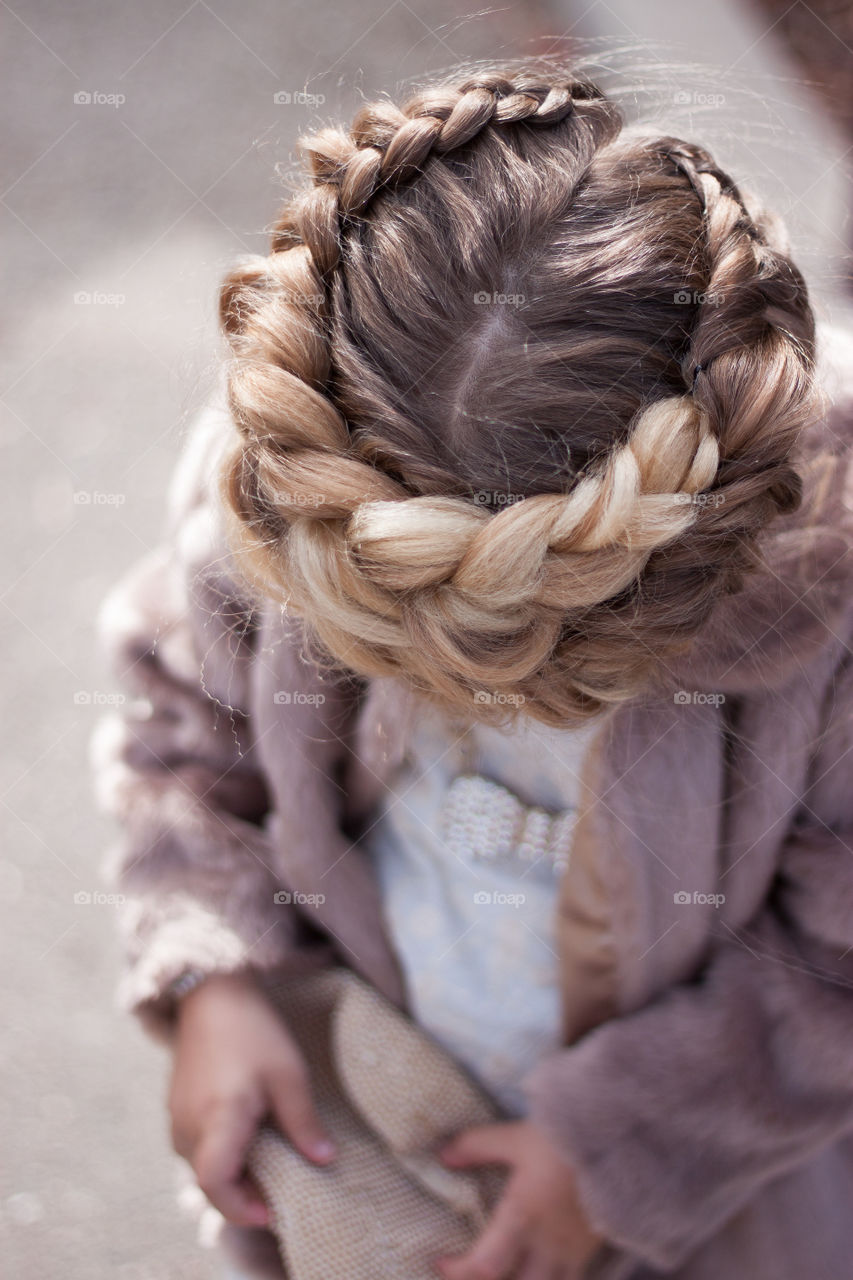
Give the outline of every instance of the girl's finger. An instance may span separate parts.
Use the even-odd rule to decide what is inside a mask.
[[[471,1127],[459,1133],[442,1147],[438,1153],[440,1159],[447,1164],[457,1166],[494,1163],[507,1164],[513,1163],[517,1146],[517,1129],[521,1127],[518,1122],[504,1122]]]
[[[307,1073],[298,1066],[290,1065],[266,1081],[272,1111],[283,1132],[301,1153],[316,1163],[327,1164],[336,1156],[336,1150],[334,1144],[324,1129],[315,1110]]]
[[[527,1241],[527,1219],[509,1189],[501,1198],[491,1219],[472,1248],[464,1255],[438,1259],[437,1266],[444,1280],[502,1280],[512,1274],[524,1252]]]
[[[242,1226],[264,1226],[269,1220],[268,1210],[258,1191],[246,1178],[243,1168],[245,1151],[255,1132],[257,1118],[244,1103],[236,1101],[218,1108],[210,1118],[193,1152],[191,1162],[199,1186],[210,1201],[229,1221]]]

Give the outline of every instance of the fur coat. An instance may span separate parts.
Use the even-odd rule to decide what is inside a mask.
[[[827,415],[809,434],[806,504],[774,524],[765,567],[723,601],[686,658],[672,665],[666,687],[607,713],[588,753],[571,856],[557,903],[564,1046],[539,1062],[524,1081],[532,1112],[574,1167],[589,1218],[613,1243],[631,1280],[665,1274],[688,1280],[853,1280],[853,338],[837,325],[820,333]],[[405,1009],[405,987],[384,928],[377,886],[356,839],[403,750],[416,704],[401,684],[336,677],[306,661],[298,625],[277,606],[252,603],[230,569],[212,477],[226,417],[213,406],[195,423],[172,484],[169,520],[162,544],[120,582],[104,605],[99,632],[127,700],[99,725],[93,752],[102,802],[120,821],[121,837],[103,863],[110,885],[125,895],[121,924],[125,959],[117,1000],[165,1043],[171,1027],[165,986],[186,967],[299,971],[343,959]]]

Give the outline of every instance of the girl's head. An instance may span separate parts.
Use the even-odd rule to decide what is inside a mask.
[[[796,509],[802,492],[794,457],[798,433],[814,417],[814,322],[803,279],[787,255],[778,225],[747,199],[701,146],[625,129],[619,109],[588,81],[540,66],[502,73],[459,74],[398,106],[382,101],[360,109],[348,131],[327,128],[303,140],[314,181],[288,203],[276,224],[271,256],[246,261],[224,283],[221,314],[235,353],[229,383],[236,438],[223,478],[237,539],[270,594],[303,616],[328,653],[359,674],[399,676],[445,705],[481,718],[518,708],[549,724],[578,720],[645,691],[697,634],[714,606],[757,562],[758,537],[775,514]]]

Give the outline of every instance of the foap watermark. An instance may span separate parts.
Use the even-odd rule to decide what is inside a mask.
[[[488,490],[478,490],[473,493],[472,502],[476,505],[498,507],[511,505],[523,499],[524,495],[502,491]]]
[[[325,703],[326,697],[324,693],[285,690],[277,690],[273,696],[273,703],[279,705],[321,705]]]
[[[97,690],[77,690],[73,696],[74,705],[113,706],[120,706],[126,702],[126,695],[119,693],[102,692]]]
[[[673,503],[715,508],[724,504],[727,496],[721,492],[707,493],[690,493],[680,492],[672,495]]]
[[[724,301],[724,294],[718,291],[705,291],[685,289],[681,289],[674,292],[672,301],[677,305],[685,305],[720,306]]]
[[[680,690],[673,694],[673,700],[676,705],[704,705],[721,706],[725,701],[725,695],[720,692],[709,692],[697,690],[690,691]]]
[[[492,905],[520,907],[526,902],[526,895],[522,893],[511,893],[496,891],[478,891],[473,894],[473,901],[475,905]]]
[[[321,893],[308,893],[286,890],[277,890],[273,896],[274,903],[278,905],[302,905],[315,906],[324,904],[327,898]]]
[[[311,493],[282,490],[273,490],[271,496],[275,502],[283,506],[302,508],[317,508],[325,504],[328,499],[326,494],[318,493]]]
[[[524,305],[526,301],[525,295],[518,293],[504,293],[497,291],[478,291],[473,296],[473,300],[476,305],[510,306],[517,307]]]
[[[324,104],[326,100],[325,95],[321,93],[312,93],[305,90],[280,90],[273,93],[273,103],[278,106],[287,105],[305,106],[311,108],[316,108]]]
[[[121,293],[115,293],[100,291],[79,290],[74,293],[73,300],[75,305],[86,306],[111,306],[116,307],[124,305],[127,297]]]
[[[319,292],[309,292],[286,289],[276,293],[276,298],[288,304],[303,307],[307,306],[317,308],[321,306],[325,300],[323,293]]]
[[[481,690],[476,690],[473,695],[474,702],[479,705],[497,705],[520,706],[524,704],[526,700],[525,695],[518,693],[510,693]]]
[[[88,506],[111,506],[118,507],[123,505],[126,501],[126,493],[114,493],[99,491],[92,491],[80,490],[73,493],[73,501],[75,505]]]
[[[673,98],[674,106],[700,106],[721,107],[726,103],[725,95],[717,92],[695,91],[682,90],[674,93]]]
[[[120,906],[126,902],[126,895],[119,893],[109,893],[97,890],[81,890],[74,893],[73,898],[74,905],[99,905]]]
[[[74,105],[109,106],[116,109],[124,105],[127,99],[125,93],[107,92],[96,90],[91,91],[81,90],[74,93],[73,98]]]
[[[689,892],[683,891],[674,891],[673,900],[675,905],[710,905],[718,909],[725,903],[726,899],[725,895],[721,893],[705,893],[698,891]]]

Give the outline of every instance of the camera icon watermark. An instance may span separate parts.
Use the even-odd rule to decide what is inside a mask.
[[[523,499],[524,495],[508,492],[492,490],[478,490],[473,493],[471,500],[476,505],[494,507],[499,507],[511,505]]]
[[[277,705],[314,705],[318,706],[324,704],[326,700],[325,694],[315,692],[307,693],[302,691],[278,690],[273,694],[273,702]]]
[[[473,300],[476,305],[486,305],[519,307],[524,305],[526,301],[526,296],[520,293],[507,294],[497,291],[476,291],[473,296]]]
[[[110,893],[99,891],[80,890],[74,893],[73,898],[74,905],[102,905],[119,906],[126,902],[126,895],[119,893]]]
[[[673,103],[677,106],[708,106],[716,108],[724,106],[726,101],[725,95],[717,92],[709,92],[680,90],[673,93]]]
[[[111,493],[99,491],[88,491],[82,490],[73,492],[73,501],[74,505],[89,506],[109,506],[118,507],[123,505],[126,501],[126,495],[122,493]]]
[[[325,299],[323,292],[309,292],[284,289],[276,295],[282,301],[298,307],[304,307],[319,308],[324,303]]]
[[[686,891],[676,891],[673,895],[674,905],[711,905],[717,910],[725,903],[726,899],[725,895],[721,893],[710,894],[697,891],[690,892]]]
[[[673,694],[673,700],[676,705],[702,705],[721,706],[725,701],[725,695],[720,692],[709,692],[698,690],[689,691],[679,690]]]
[[[125,93],[111,93],[99,91],[89,91],[81,90],[74,93],[73,98],[74,105],[110,106],[117,109],[125,104],[127,99]]]
[[[306,893],[297,891],[279,890],[274,893],[273,898],[274,903],[278,905],[302,905],[313,906],[322,905],[327,900],[323,893]]]
[[[295,105],[316,108],[324,104],[326,100],[325,95],[321,93],[313,93],[303,90],[280,90],[273,93],[273,103],[278,106],[287,105]]]
[[[271,497],[276,504],[283,506],[302,508],[316,508],[322,505],[328,500],[327,495],[318,492],[309,493],[275,489],[271,493]]]
[[[126,695],[119,693],[111,693],[98,691],[78,690],[73,695],[74,704],[80,706],[88,705],[101,706],[120,706],[126,702]]]
[[[677,305],[690,305],[715,307],[724,304],[725,296],[721,291],[705,291],[685,289],[679,289],[673,293],[673,302]]]
[[[478,891],[473,894],[473,904],[478,905],[487,905],[510,906],[517,908],[525,904],[527,896],[523,893],[512,893],[497,891]]]
[[[702,507],[711,507],[715,508],[724,505],[727,496],[722,492],[704,493],[690,493],[680,492],[672,495],[673,502],[680,505],[692,505]]]
[[[508,693],[483,690],[476,690],[473,694],[474,703],[480,705],[497,705],[522,706],[526,701],[525,695],[518,693]]]
[[[73,299],[75,305],[92,306],[111,306],[116,307],[126,304],[126,295],[119,293],[114,293],[99,291],[78,290],[74,292]]]

